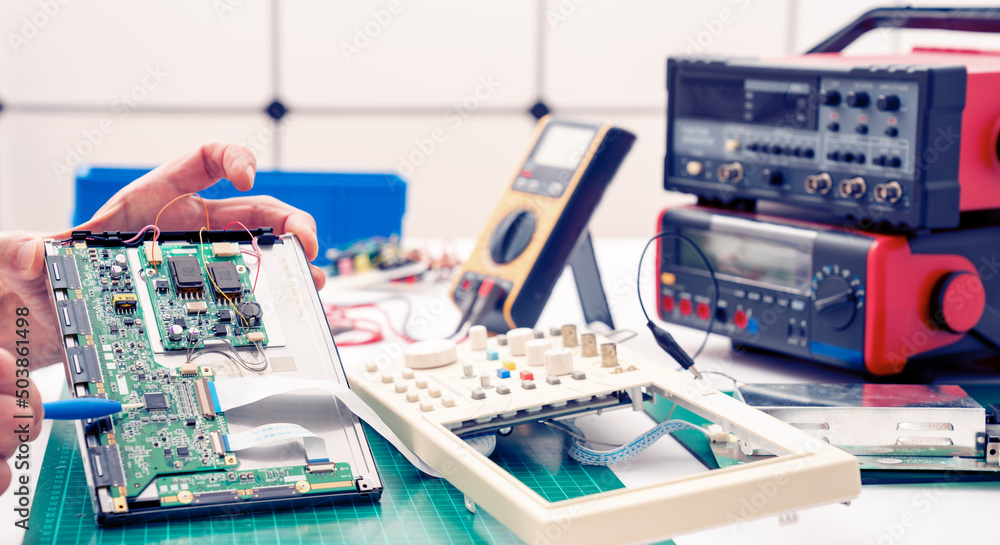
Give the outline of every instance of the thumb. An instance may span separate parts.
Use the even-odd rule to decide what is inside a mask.
[[[45,271],[44,245],[40,236],[24,231],[18,231],[0,235],[0,282],[11,291],[21,296],[25,303],[31,305],[38,300],[47,301],[44,275]]]

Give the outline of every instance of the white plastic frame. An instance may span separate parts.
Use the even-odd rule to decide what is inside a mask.
[[[352,387],[418,456],[442,474],[448,481],[527,543],[548,545],[586,543],[626,544],[671,538],[684,533],[765,516],[783,514],[818,505],[850,501],[861,492],[859,464],[854,457],[711,388],[687,375],[619,347],[619,356],[631,362],[642,362],[637,370],[619,375],[622,389],[642,384],[648,392],[667,398],[739,436],[742,450],[764,449],[775,454],[774,458],[687,476],[645,486],[605,492],[557,502],[549,502],[446,428],[445,424],[455,421],[455,411],[421,412],[414,403],[408,403],[390,387],[358,367],[348,370]]]

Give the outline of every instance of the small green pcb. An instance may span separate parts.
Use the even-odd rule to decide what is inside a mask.
[[[196,245],[156,245],[147,242],[139,254],[163,346],[167,350],[182,350],[203,346],[208,339],[223,339],[235,346],[267,346],[268,340],[262,317],[263,309],[254,296],[254,284],[237,243],[220,243]]]

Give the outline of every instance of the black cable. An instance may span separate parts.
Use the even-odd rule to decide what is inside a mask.
[[[410,333],[409,326],[413,311],[413,302],[408,298],[401,296],[392,296],[379,300],[377,304],[390,301],[399,301],[405,303],[406,311],[402,321],[402,326],[399,330],[407,337],[416,342],[422,340]],[[455,331],[445,338],[449,339],[453,338],[461,332],[465,323],[464,321],[459,323]]]
[[[648,240],[640,256],[637,278],[637,293],[640,307],[647,321],[647,326],[653,334],[658,345],[671,356],[685,369],[691,369],[694,365],[694,358],[699,357],[707,343],[714,326],[720,290],[716,274],[708,258],[693,240],[676,232],[660,232]],[[704,339],[692,358],[680,346],[667,331],[655,324],[650,317],[642,300],[641,290],[642,264],[650,245],[658,239],[672,237],[689,245],[698,255],[704,264],[713,283],[714,291],[708,326]]]

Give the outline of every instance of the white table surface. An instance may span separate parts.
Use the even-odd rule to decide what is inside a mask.
[[[781,526],[775,517],[683,535],[674,540],[680,545],[714,544],[737,540],[742,544],[861,544],[865,545],[938,544],[962,537],[987,543],[995,541],[995,526],[990,515],[1000,500],[1000,483],[990,484],[865,486],[859,498],[849,506],[831,505],[799,511],[797,522]],[[627,346],[648,356],[666,360],[645,328],[635,291],[638,256],[645,241],[638,239],[599,239],[594,242],[616,326],[640,332]],[[847,371],[785,357],[733,353],[727,338],[713,336],[698,361],[698,369],[723,371],[745,382],[863,382],[861,377]],[[454,327],[458,315],[449,302],[446,283],[423,286],[419,291],[397,290],[337,292],[332,286],[322,291],[323,299],[343,303],[377,300],[388,295],[404,294],[414,302],[415,315],[424,317],[429,326],[413,328],[412,334],[423,337],[448,334]],[[544,327],[584,321],[570,274],[562,277],[538,323]],[[698,469],[668,441],[644,455],[636,470],[666,475]],[[640,414],[625,411],[614,415],[605,428],[601,422],[587,422],[587,427],[608,441],[622,440],[652,424]],[[20,543],[24,534],[14,526],[14,499],[10,491],[0,496],[0,521],[5,543]],[[34,376],[45,401],[57,399],[65,379],[60,368],[52,367],[38,371]],[[1000,381],[1000,374],[943,369],[934,381],[938,383],[990,383]],[[394,340],[374,346],[340,349],[345,365],[360,362],[383,350],[393,350]],[[689,352],[695,351],[704,333],[679,326],[666,327]],[[37,478],[48,436],[48,426],[32,447],[33,484]],[[653,313],[652,255],[648,255],[643,277],[643,300]],[[389,303],[385,306],[397,317],[397,327],[403,310],[399,303]],[[724,378],[708,377],[718,388],[732,388]],[[619,474],[626,484],[644,473]],[[460,251],[469,252],[472,241],[459,241]],[[682,512],[664,516],[683,516]]]

